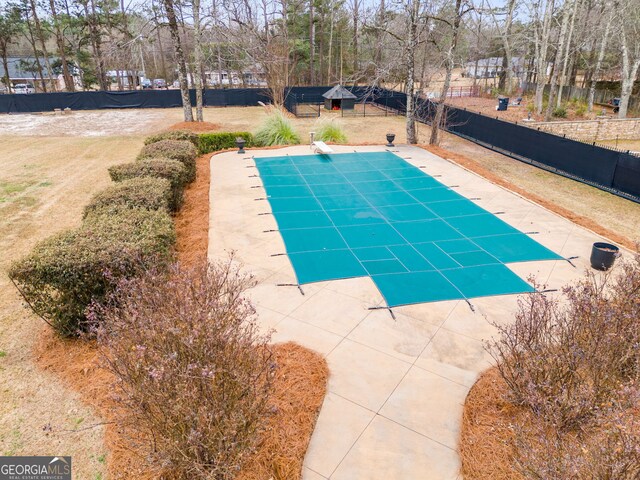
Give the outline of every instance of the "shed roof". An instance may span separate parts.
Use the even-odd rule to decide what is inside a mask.
[[[355,95],[340,85],[336,85],[328,91],[323,94],[322,96],[327,99],[358,99]]]

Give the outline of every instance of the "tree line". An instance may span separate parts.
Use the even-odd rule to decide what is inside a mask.
[[[185,118],[192,118],[188,104],[187,87],[200,89],[222,86],[225,75],[230,85],[234,76],[238,85],[254,85],[257,77],[272,90],[274,103],[281,103],[285,85],[354,84],[380,85],[400,89],[409,94],[407,132],[409,140],[415,139],[413,96],[435,91],[437,98],[445,99],[454,69],[471,63],[471,73],[476,78],[488,58],[498,58],[496,91],[512,95],[526,83],[535,86],[535,112],[548,116],[566,100],[566,86],[578,86],[589,89],[588,108],[592,110],[597,82],[604,78],[620,81],[620,117],[626,116],[640,65],[640,12],[634,0],[381,0],[374,2],[353,0],[154,0],[150,3],[137,0],[2,0],[0,11],[0,51],[5,73],[4,83],[9,87],[7,58],[18,53],[33,59],[31,65],[25,65],[46,91],[58,88],[56,83],[44,80],[61,75],[65,90],[130,88],[132,80],[123,81],[133,72],[145,72],[146,77],[178,82],[185,98]],[[436,112],[436,123],[442,122],[442,109]],[[211,72],[216,73],[217,85],[211,85]],[[116,82],[107,72],[116,73]]]

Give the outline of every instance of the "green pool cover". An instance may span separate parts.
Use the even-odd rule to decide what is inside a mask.
[[[505,263],[538,260],[557,260],[561,257],[422,171],[390,152],[284,156],[255,159],[270,204],[298,280],[300,284],[370,275],[389,306],[534,291],[532,287],[506,267]]]

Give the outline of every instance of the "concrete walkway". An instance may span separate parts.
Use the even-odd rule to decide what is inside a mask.
[[[395,319],[385,310],[369,310],[385,303],[369,277],[303,285],[301,293],[296,286],[277,286],[296,283],[293,270],[287,256],[270,256],[286,252],[282,240],[273,217],[267,201],[255,199],[266,196],[251,157],[311,153],[307,145],[272,151],[253,150],[242,156],[233,152],[212,156],[209,259],[226,259],[229,251],[235,250],[236,258],[260,282],[249,294],[257,309],[261,326],[266,330],[274,329],[273,342],[295,341],[326,356],[331,372],[327,393],[305,461],[304,478],[345,480],[436,479],[457,479],[460,465],[456,450],[460,430],[462,405],[479,372],[490,366],[491,359],[483,347],[483,341],[496,332],[489,322],[510,322],[517,305],[516,295],[471,299],[475,312],[463,301],[447,301],[394,308]],[[398,155],[449,185],[468,198],[480,198],[475,202],[490,212],[505,212],[499,217],[524,232],[537,232],[532,238],[565,257],[580,256],[574,262],[577,268],[564,261],[528,262],[508,266],[524,279],[533,274],[550,288],[557,288],[579,277],[587,267],[592,243],[602,238],[450,162],[416,147],[399,147],[394,149]],[[331,147],[338,152],[361,151],[382,151],[384,147]]]

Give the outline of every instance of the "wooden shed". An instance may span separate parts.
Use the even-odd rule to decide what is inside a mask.
[[[323,94],[325,110],[339,110],[343,109],[348,110],[353,110],[357,97],[339,84],[327,91],[327,92]]]

